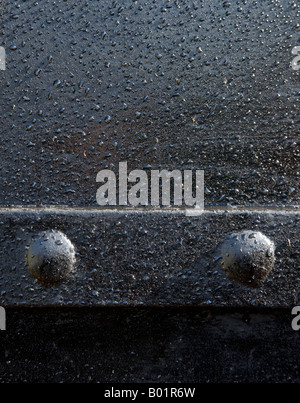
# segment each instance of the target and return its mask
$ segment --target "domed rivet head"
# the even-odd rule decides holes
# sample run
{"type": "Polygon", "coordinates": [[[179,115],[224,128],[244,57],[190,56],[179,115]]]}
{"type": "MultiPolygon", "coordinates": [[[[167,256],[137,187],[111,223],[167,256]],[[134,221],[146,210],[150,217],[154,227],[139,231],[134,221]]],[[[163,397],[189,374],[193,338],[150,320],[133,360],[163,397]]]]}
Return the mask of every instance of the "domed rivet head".
{"type": "Polygon", "coordinates": [[[39,282],[46,283],[55,283],[64,279],[73,269],[75,262],[75,251],[74,247],[70,241],[62,232],[53,230],[40,232],[40,233],[33,237],[26,248],[25,259],[30,272],[39,282]]]}
{"type": "Polygon", "coordinates": [[[273,242],[260,232],[248,231],[244,231],[231,234],[224,242],[221,248],[222,262],[224,269],[229,278],[250,287],[261,287],[268,276],[274,265],[275,259],[275,246],[273,242]]]}

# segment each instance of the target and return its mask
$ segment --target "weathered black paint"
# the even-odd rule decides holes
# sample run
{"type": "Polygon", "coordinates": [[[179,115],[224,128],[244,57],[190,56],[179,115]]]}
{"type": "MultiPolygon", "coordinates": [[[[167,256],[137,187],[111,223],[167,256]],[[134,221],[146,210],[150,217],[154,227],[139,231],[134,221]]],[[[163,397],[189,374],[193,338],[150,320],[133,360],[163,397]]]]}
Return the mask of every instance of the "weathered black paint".
{"type": "Polygon", "coordinates": [[[178,381],[299,382],[298,334],[290,327],[290,308],[297,303],[299,286],[299,213],[291,208],[299,206],[299,73],[291,69],[292,48],[299,44],[299,4],[294,1],[279,0],[247,1],[124,1],[28,0],[0,2],[1,44],[7,50],[7,70],[0,72],[1,141],[0,146],[0,216],[0,304],[18,307],[7,311],[7,331],[0,333],[0,378],[1,382],[178,381]],[[206,206],[238,205],[241,212],[234,214],[221,210],[195,218],[185,218],[183,214],[95,213],[88,210],[96,205],[96,173],[103,168],[113,169],[119,162],[127,160],[129,169],[205,169],[206,206]],[[220,265],[218,247],[228,233],[243,230],[260,230],[276,244],[275,269],[261,290],[251,290],[229,281],[220,265]],[[77,266],[73,278],[55,287],[37,285],[25,265],[25,247],[28,239],[42,230],[62,230],[76,246],[77,266]],[[105,305],[97,310],[62,310],[62,305],[105,305]],[[64,206],[66,211],[42,212],[37,206],[64,206]],[[52,305],[52,309],[20,309],[21,305],[31,306],[52,305]],[[162,305],[162,310],[137,308],[142,305],[162,305]],[[263,311],[263,307],[285,307],[287,311],[263,311]],[[170,310],[164,307],[190,305],[196,308],[170,310]],[[244,210],[245,206],[266,207],[253,213],[244,210]],[[224,307],[219,311],[203,312],[204,307],[224,307]],[[234,314],[224,310],[237,305],[240,310],[234,314]],[[68,209],[84,207],[83,213],[68,209]],[[131,306],[130,311],[120,307],[127,304],[131,306]],[[24,206],[33,206],[29,212],[24,211],[24,206]],[[23,206],[18,213],[12,206],[23,206]],[[257,309],[247,315],[249,307],[257,309]],[[117,303],[118,309],[107,309],[117,303]]]}

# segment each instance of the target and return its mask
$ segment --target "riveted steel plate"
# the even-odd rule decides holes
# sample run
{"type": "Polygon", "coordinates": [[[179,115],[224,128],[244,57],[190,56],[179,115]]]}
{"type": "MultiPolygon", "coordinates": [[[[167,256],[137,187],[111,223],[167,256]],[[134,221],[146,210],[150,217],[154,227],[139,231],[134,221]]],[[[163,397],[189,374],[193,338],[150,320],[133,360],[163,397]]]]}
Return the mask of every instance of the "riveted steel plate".
{"type": "Polygon", "coordinates": [[[7,331],[0,331],[0,381],[143,382],[198,381],[269,382],[299,380],[299,334],[293,330],[291,308],[299,304],[300,241],[299,178],[300,145],[299,136],[300,70],[298,65],[300,5],[297,0],[194,0],[42,0],[0,1],[0,136],[0,306],[6,307],[7,331]],[[199,215],[187,216],[184,208],[152,208],[99,207],[96,202],[96,175],[102,168],[118,172],[118,163],[126,161],[130,170],[203,170],[205,174],[205,210],[199,215]]]}
{"type": "Polygon", "coordinates": [[[207,205],[299,205],[299,71],[292,70],[292,49],[299,44],[299,3],[292,1],[194,1],[106,1],[46,0],[42,2],[29,1],[1,1],[1,39],[7,53],[6,70],[0,73],[1,91],[1,159],[0,204],[4,206],[25,204],[36,205],[96,206],[96,173],[105,167],[113,168],[121,161],[127,160],[130,168],[205,169],[207,205]]]}
{"type": "Polygon", "coordinates": [[[1,209],[1,228],[0,280],[1,284],[0,303],[5,306],[55,306],[59,305],[74,306],[141,306],[202,306],[231,307],[286,307],[293,306],[298,302],[299,280],[299,230],[300,218],[298,210],[280,211],[207,211],[197,217],[187,217],[181,212],[147,212],[125,211],[121,212],[78,209],[67,210],[47,209],[41,210],[1,209]],[[248,229],[264,232],[276,245],[276,265],[261,289],[252,289],[229,280],[225,274],[220,262],[220,245],[227,233],[248,229]],[[31,276],[25,264],[25,249],[32,234],[50,228],[54,228],[65,233],[76,248],[76,264],[73,272],[64,282],[54,285],[41,285],[31,276]]]}
{"type": "Polygon", "coordinates": [[[300,5],[293,1],[235,1],[221,3],[217,1],[103,1],[47,0],[39,2],[29,0],[20,2],[1,2],[1,47],[6,49],[6,70],[0,71],[1,93],[0,195],[1,239],[0,259],[1,305],[25,305],[95,305],[99,306],[122,305],[170,306],[189,305],[286,307],[297,302],[299,258],[299,131],[300,71],[292,68],[293,50],[298,44],[300,5]],[[120,161],[127,161],[129,169],[200,169],[205,171],[205,212],[200,216],[186,217],[184,212],[176,209],[151,211],[127,210],[118,211],[96,208],[97,172],[105,168],[116,170],[120,161]],[[220,264],[220,246],[227,234],[244,230],[260,231],[274,241],[276,248],[275,267],[262,289],[252,290],[228,280],[220,264]],[[40,231],[59,230],[69,238],[76,250],[76,262],[73,274],[60,284],[46,286],[36,283],[25,264],[25,252],[31,239],[40,231]]]}

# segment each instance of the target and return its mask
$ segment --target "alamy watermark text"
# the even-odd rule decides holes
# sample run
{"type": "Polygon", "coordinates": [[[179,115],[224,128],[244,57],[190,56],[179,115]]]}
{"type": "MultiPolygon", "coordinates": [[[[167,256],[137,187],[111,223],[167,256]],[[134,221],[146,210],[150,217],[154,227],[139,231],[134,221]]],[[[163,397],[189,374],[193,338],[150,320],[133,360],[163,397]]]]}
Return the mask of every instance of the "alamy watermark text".
{"type": "Polygon", "coordinates": [[[195,208],[192,210],[202,211],[204,208],[204,170],[197,170],[193,176],[193,170],[185,170],[182,172],[178,170],[169,171],[164,169],[160,171],[158,170],[150,170],[150,175],[144,170],[136,169],[128,173],[127,162],[119,162],[118,183],[116,174],[111,170],[106,169],[99,171],[96,178],[96,182],[103,184],[98,188],[96,196],[97,203],[102,206],[108,205],[113,206],[150,206],[171,206],[171,201],[174,206],[180,206],[184,205],[195,208]]]}
{"type": "Polygon", "coordinates": [[[5,70],[6,68],[6,55],[5,48],[1,47],[0,48],[0,70],[5,70]]]}
{"type": "Polygon", "coordinates": [[[6,313],[5,308],[4,308],[0,306],[0,332],[2,329],[2,331],[6,330],[6,313]]]}
{"type": "Polygon", "coordinates": [[[300,46],[295,46],[292,50],[292,54],[297,56],[292,60],[292,61],[291,65],[293,69],[293,70],[297,71],[300,70],[300,46]]]}

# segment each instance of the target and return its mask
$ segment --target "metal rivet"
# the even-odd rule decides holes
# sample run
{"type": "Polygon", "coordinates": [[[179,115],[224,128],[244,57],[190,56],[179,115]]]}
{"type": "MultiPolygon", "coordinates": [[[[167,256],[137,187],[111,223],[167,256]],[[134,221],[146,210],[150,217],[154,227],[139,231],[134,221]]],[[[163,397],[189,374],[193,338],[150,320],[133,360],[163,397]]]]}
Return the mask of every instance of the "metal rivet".
{"type": "Polygon", "coordinates": [[[221,248],[221,252],[223,261],[222,263],[226,273],[230,279],[232,279],[250,287],[261,287],[268,276],[274,265],[275,259],[275,246],[273,242],[260,232],[248,231],[243,231],[241,232],[231,234],[224,242],[221,248]]]}
{"type": "Polygon", "coordinates": [[[74,247],[70,241],[62,232],[54,230],[40,232],[40,233],[33,237],[26,248],[25,259],[30,272],[37,280],[43,283],[55,283],[60,281],[66,277],[73,269],[75,262],[75,251],[74,247]]]}

